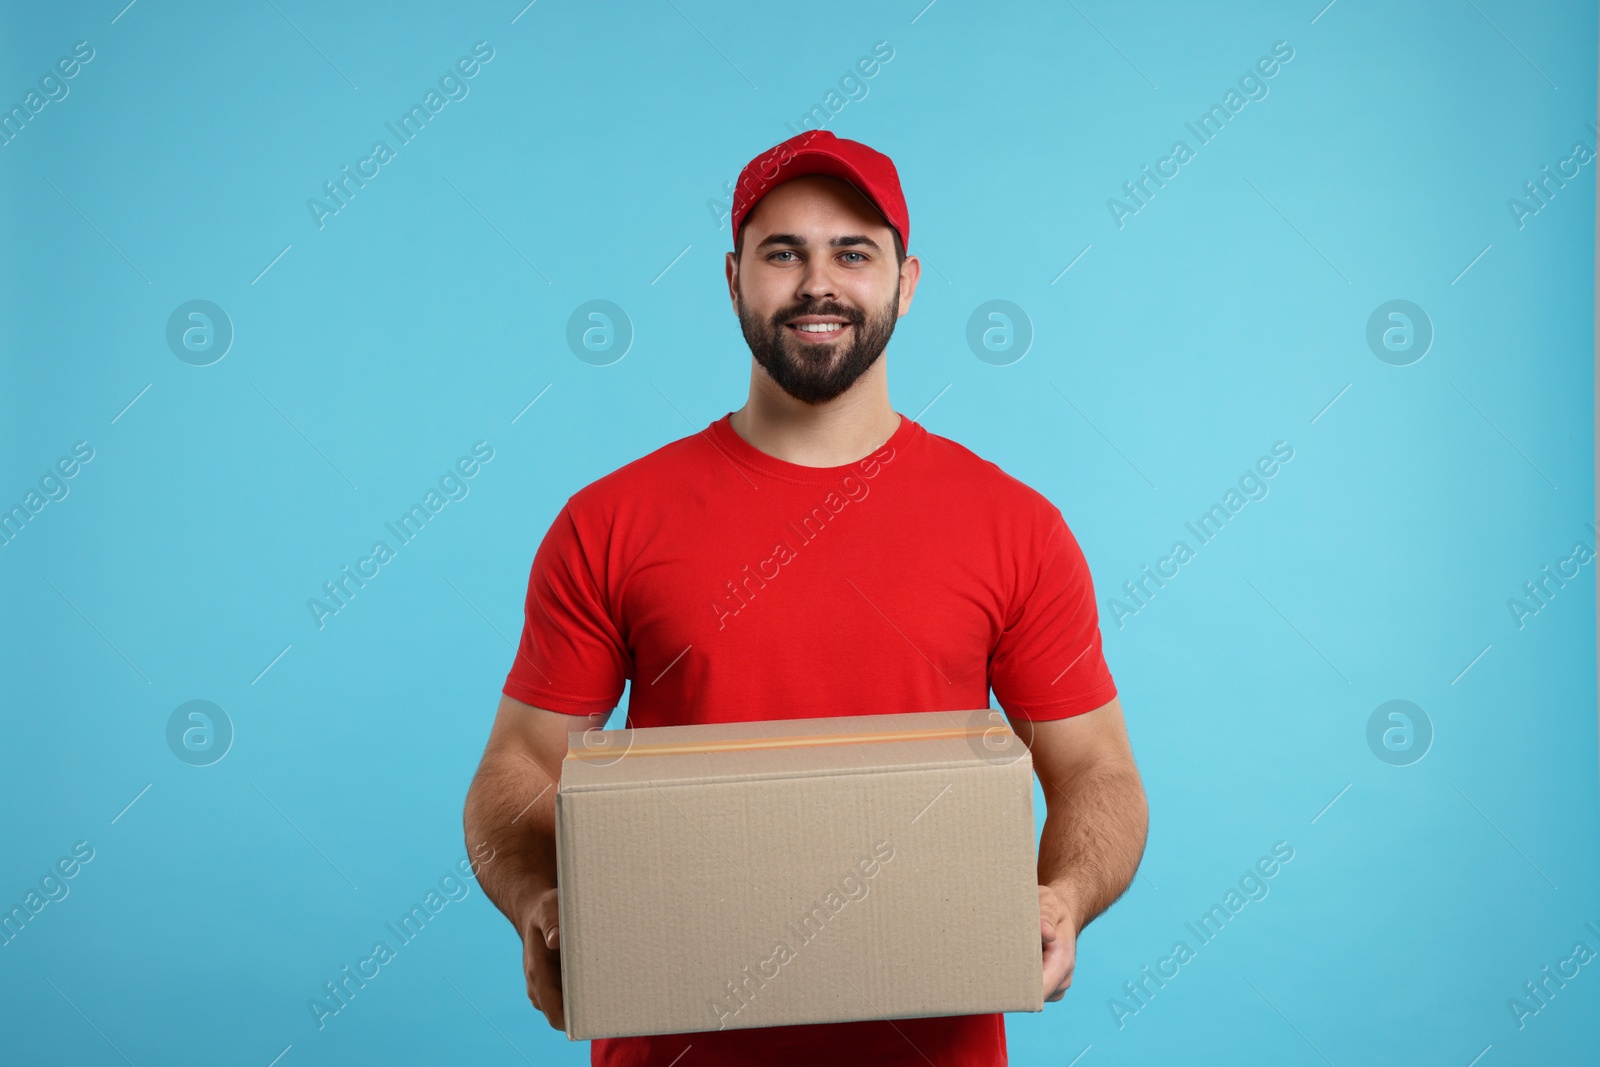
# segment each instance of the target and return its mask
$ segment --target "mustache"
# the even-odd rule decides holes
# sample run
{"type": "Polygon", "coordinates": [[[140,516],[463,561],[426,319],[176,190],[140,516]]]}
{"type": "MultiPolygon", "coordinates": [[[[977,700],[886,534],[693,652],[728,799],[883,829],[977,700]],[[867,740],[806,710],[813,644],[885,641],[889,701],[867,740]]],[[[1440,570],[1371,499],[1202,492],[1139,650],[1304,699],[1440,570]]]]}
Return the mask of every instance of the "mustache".
{"type": "Polygon", "coordinates": [[[864,321],[865,316],[858,310],[834,302],[822,302],[785,310],[775,315],[772,321],[774,325],[780,327],[792,319],[808,315],[821,316],[829,316],[841,318],[852,324],[859,324],[864,321]]]}

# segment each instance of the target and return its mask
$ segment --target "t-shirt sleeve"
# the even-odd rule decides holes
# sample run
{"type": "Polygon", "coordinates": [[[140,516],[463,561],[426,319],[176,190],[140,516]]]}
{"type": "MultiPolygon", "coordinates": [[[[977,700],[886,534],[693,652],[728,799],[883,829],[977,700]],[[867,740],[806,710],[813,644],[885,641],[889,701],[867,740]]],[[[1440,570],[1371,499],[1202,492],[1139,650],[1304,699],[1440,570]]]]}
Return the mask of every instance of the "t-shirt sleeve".
{"type": "Polygon", "coordinates": [[[1102,650],[1100,628],[1091,575],[1081,548],[1057,509],[1050,507],[1050,520],[1034,573],[1020,582],[991,662],[991,685],[997,700],[1006,713],[1030,720],[1061,719],[1102,707],[1118,694],[1102,650]]]}
{"type": "Polygon", "coordinates": [[[521,639],[502,693],[526,704],[553,711],[577,715],[608,712],[616,707],[631,671],[631,657],[604,596],[577,528],[570,499],[555,519],[536,552],[529,577],[521,639]]]}

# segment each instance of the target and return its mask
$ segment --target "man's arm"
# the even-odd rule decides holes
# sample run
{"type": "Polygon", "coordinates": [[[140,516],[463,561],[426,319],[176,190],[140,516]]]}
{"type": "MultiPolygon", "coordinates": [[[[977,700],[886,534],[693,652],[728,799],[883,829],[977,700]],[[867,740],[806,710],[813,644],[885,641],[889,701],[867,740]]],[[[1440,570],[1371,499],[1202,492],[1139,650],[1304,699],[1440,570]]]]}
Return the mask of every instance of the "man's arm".
{"type": "Polygon", "coordinates": [[[463,824],[470,847],[492,846],[493,862],[478,870],[478,880],[485,893],[509,919],[523,941],[524,968],[529,999],[556,1029],[564,1029],[559,953],[554,822],[556,788],[570,733],[604,725],[607,715],[569,715],[537,708],[502,695],[488,742],[466,798],[463,824]]]}
{"type": "Polygon", "coordinates": [[[1121,895],[1133,879],[1145,847],[1148,825],[1147,802],[1132,753],[1119,700],[1114,697],[1106,706],[1053,722],[1011,719],[1014,729],[1028,745],[1047,803],[1047,817],[1040,839],[1038,869],[1046,999],[1059,1000],[1071,982],[1077,934],[1121,895]]]}

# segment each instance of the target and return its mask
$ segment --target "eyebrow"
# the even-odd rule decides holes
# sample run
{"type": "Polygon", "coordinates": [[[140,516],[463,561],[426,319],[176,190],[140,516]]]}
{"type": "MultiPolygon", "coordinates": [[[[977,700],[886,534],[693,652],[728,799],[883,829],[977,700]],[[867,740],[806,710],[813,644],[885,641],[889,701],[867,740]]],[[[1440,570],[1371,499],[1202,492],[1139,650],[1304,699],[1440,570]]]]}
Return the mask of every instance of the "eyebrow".
{"type": "MultiPolygon", "coordinates": [[[[763,239],[757,246],[757,250],[776,245],[790,245],[804,248],[808,243],[804,237],[796,234],[774,233],[763,239]]],[[[882,249],[875,241],[864,235],[857,234],[834,237],[829,243],[830,247],[864,246],[881,253],[882,249]]]]}

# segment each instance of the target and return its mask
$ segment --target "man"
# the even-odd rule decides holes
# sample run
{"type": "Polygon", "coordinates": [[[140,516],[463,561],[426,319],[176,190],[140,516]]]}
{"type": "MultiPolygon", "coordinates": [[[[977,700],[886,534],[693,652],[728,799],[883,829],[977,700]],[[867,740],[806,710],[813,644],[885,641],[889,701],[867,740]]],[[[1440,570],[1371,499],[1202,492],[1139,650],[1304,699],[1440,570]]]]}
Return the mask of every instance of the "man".
{"type": "MultiPolygon", "coordinates": [[[[732,303],[753,356],[746,405],[586,486],[567,500],[533,557],[522,637],[464,814],[468,842],[488,842],[496,857],[479,881],[522,936],[528,997],[554,1027],[564,1028],[553,826],[555,785],[571,731],[602,726],[631,678],[629,726],[984,708],[992,691],[1031,753],[1049,805],[1037,862],[1045,997],[1058,1001],[1071,982],[1077,934],[1128,887],[1144,847],[1148,814],[1113,682],[1102,653],[1092,582],[1081,550],[1055,505],[996,466],[891,409],[883,350],[916,291],[921,263],[907,254],[908,218],[894,163],[866,145],[810,130],[751,160],[737,182],[726,274],[732,303]]],[[[593,1063],[690,1067],[731,1064],[1005,1064],[1001,1014],[732,1030],[593,1041],[593,1063]]]]}

